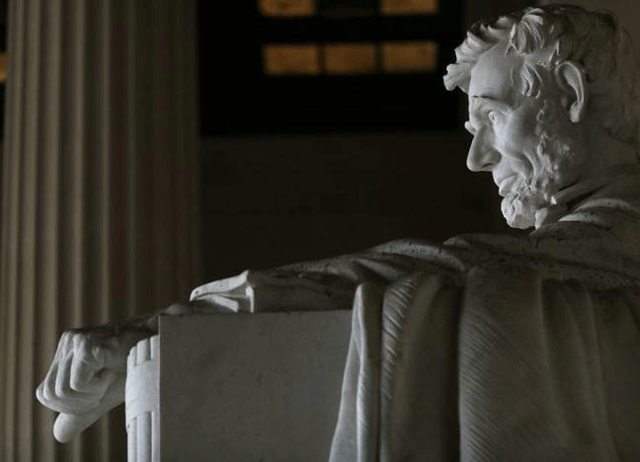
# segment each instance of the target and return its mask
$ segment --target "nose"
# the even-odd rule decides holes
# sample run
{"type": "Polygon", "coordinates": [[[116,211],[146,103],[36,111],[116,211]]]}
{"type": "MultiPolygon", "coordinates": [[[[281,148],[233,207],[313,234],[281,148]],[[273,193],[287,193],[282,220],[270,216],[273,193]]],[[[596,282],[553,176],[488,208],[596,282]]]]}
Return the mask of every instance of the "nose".
{"type": "Polygon", "coordinates": [[[468,169],[475,172],[484,171],[491,171],[495,165],[500,161],[500,154],[492,145],[485,135],[484,130],[482,130],[475,134],[467,156],[466,163],[468,169]]]}

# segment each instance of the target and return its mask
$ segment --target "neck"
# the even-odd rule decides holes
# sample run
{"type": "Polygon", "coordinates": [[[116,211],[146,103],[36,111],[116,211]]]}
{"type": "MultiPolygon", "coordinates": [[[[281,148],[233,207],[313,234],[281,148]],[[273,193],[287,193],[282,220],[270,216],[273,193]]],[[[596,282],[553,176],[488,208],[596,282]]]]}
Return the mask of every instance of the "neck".
{"type": "Polygon", "coordinates": [[[537,211],[535,215],[535,227],[538,228],[542,225],[557,220],[567,212],[571,203],[596,190],[605,186],[630,173],[636,173],[640,168],[640,158],[634,146],[619,141],[611,137],[600,127],[592,126],[585,129],[586,135],[584,139],[586,151],[585,162],[580,169],[580,173],[572,184],[565,187],[555,193],[551,198],[551,204],[537,211]]]}

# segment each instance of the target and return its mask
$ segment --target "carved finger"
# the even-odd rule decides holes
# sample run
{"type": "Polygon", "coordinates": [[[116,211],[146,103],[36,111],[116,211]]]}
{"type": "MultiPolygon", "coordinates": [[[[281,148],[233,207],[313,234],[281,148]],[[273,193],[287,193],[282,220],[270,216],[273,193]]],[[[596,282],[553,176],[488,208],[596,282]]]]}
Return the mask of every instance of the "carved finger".
{"type": "Polygon", "coordinates": [[[40,384],[41,394],[42,400],[41,401],[44,405],[50,407],[49,403],[56,398],[55,389],[55,385],[58,368],[58,362],[54,362],[50,368],[44,381],[40,384]]]}
{"type": "Polygon", "coordinates": [[[72,348],[72,339],[73,335],[70,331],[65,331],[62,335],[58,343],[58,346],[54,357],[53,364],[61,360],[67,356],[69,352],[72,348]]]}
{"type": "Polygon", "coordinates": [[[45,406],[48,406],[48,400],[45,396],[44,390],[45,386],[45,385],[44,381],[37,387],[36,392],[36,397],[41,404],[45,406]]]}
{"type": "Polygon", "coordinates": [[[73,358],[73,352],[69,352],[66,357],[59,362],[58,367],[58,372],[56,376],[55,387],[54,389],[56,397],[61,398],[70,396],[73,392],[70,387],[71,366],[73,358]]]}
{"type": "MultiPolygon", "coordinates": [[[[96,375],[103,366],[96,361],[96,357],[92,352],[86,337],[77,336],[74,340],[74,353],[70,373],[70,385],[72,389],[82,392],[92,393],[92,389],[87,385],[92,382],[96,375]]],[[[105,391],[103,387],[102,392],[105,391]]]]}
{"type": "MultiPolygon", "coordinates": [[[[36,397],[41,404],[50,409],[56,412],[67,412],[78,411],[79,406],[77,401],[71,402],[66,397],[62,399],[57,396],[53,395],[49,392],[45,391],[47,388],[43,382],[36,390],[36,397]]],[[[98,401],[96,400],[92,402],[82,404],[83,410],[84,411],[97,407],[98,401]]]]}
{"type": "Polygon", "coordinates": [[[93,379],[89,384],[87,384],[88,389],[94,390],[94,393],[102,399],[113,382],[119,378],[121,374],[115,371],[107,369],[102,369],[93,379]]]}
{"type": "Polygon", "coordinates": [[[43,381],[38,388],[37,395],[43,404],[56,397],[55,390],[55,382],[58,371],[59,364],[68,354],[68,347],[70,335],[69,332],[64,332],[61,337],[58,343],[54,357],[43,381]]]}
{"type": "Polygon", "coordinates": [[[124,401],[124,387],[125,377],[123,374],[119,374],[106,391],[104,397],[96,408],[88,412],[80,414],[73,414],[63,413],[58,416],[54,425],[54,435],[57,440],[61,442],[68,442],[76,435],[82,432],[104,414],[124,401]]]}
{"type": "Polygon", "coordinates": [[[44,385],[42,395],[47,399],[55,395],[54,387],[51,387],[52,383],[55,382],[55,377],[57,376],[59,363],[69,354],[70,334],[69,332],[64,332],[61,337],[58,343],[57,349],[46,376],[43,382],[44,385]]]}
{"type": "MultiPolygon", "coordinates": [[[[95,369],[95,364],[86,360],[86,358],[78,358],[74,356],[70,368],[70,386],[73,391],[92,394],[98,393],[100,391],[100,387],[96,388],[96,380],[94,380],[99,371],[95,369]]],[[[101,389],[102,393],[106,387],[102,387],[101,389]]]]}
{"type": "Polygon", "coordinates": [[[73,359],[73,351],[63,360],[59,364],[54,387],[56,404],[60,412],[70,412],[77,411],[84,412],[96,407],[101,396],[97,396],[73,390],[70,385],[71,366],[73,359]]]}
{"type": "Polygon", "coordinates": [[[106,369],[94,370],[95,364],[84,362],[74,356],[71,372],[71,388],[78,392],[89,394],[101,399],[107,389],[111,384],[116,376],[116,372],[106,369]],[[81,377],[76,377],[75,374],[85,374],[81,377]]]}
{"type": "Polygon", "coordinates": [[[96,370],[100,370],[106,366],[104,354],[105,346],[102,341],[96,339],[88,334],[77,334],[73,340],[73,347],[76,354],[80,353],[85,357],[87,361],[93,363],[96,370]]]}

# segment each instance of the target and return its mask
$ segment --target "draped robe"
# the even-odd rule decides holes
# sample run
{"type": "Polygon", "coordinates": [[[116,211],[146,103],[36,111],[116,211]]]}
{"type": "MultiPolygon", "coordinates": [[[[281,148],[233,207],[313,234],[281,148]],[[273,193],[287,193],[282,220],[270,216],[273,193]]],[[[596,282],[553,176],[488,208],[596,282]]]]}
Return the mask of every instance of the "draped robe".
{"type": "Polygon", "coordinates": [[[239,311],[326,310],[353,307],[352,335],[344,373],[342,399],[330,456],[331,462],[470,461],[520,460],[527,461],[589,461],[640,460],[640,175],[637,168],[605,186],[596,188],[566,204],[567,214],[526,236],[482,235],[457,236],[438,246],[419,240],[394,241],[360,253],[316,262],[302,263],[266,271],[248,271],[236,277],[203,285],[192,292],[192,300],[204,300],[239,311]]]}

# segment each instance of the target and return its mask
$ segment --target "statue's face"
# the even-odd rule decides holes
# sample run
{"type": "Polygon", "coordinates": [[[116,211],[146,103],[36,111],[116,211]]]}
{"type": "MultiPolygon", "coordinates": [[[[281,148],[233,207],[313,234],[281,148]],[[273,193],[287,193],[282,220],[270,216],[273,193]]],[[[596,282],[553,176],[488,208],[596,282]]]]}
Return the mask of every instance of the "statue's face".
{"type": "Polygon", "coordinates": [[[536,212],[550,204],[552,195],[574,179],[576,142],[575,130],[560,109],[559,96],[550,91],[542,91],[545,96],[537,98],[522,96],[518,90],[523,58],[515,54],[505,55],[506,44],[498,44],[483,55],[472,70],[469,88],[469,121],[464,125],[473,136],[467,159],[467,167],[473,171],[487,171],[491,173],[502,197],[502,212],[510,227],[527,228],[534,225],[536,212]]]}

